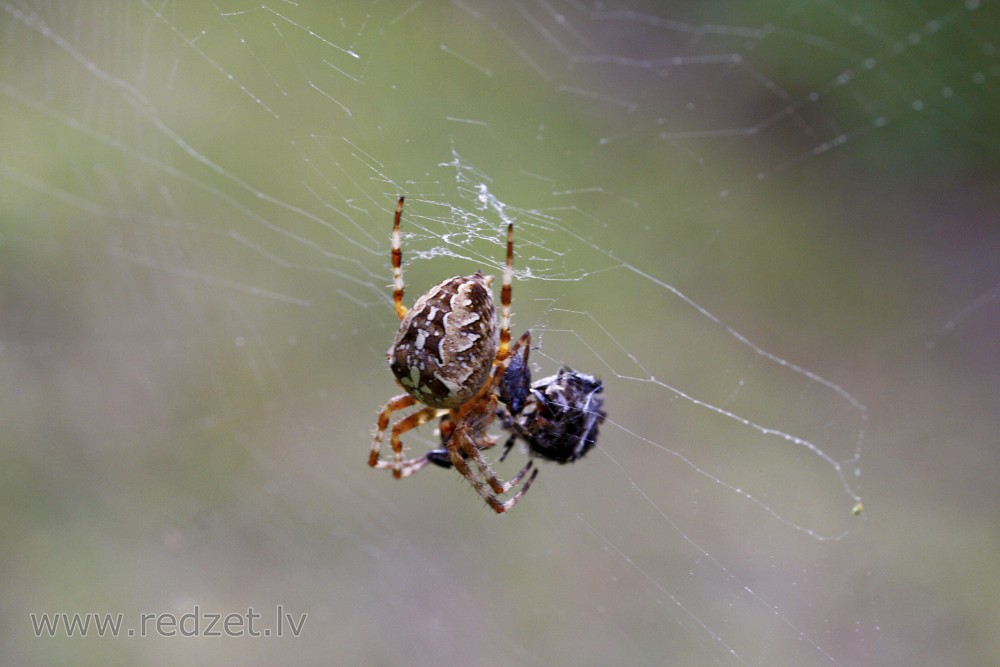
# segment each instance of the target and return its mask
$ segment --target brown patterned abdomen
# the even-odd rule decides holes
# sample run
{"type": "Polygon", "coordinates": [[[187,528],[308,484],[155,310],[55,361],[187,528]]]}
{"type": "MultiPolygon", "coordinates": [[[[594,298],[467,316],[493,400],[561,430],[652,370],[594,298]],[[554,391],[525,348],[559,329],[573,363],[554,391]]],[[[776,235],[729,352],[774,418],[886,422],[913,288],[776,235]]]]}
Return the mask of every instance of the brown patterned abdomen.
{"type": "Polygon", "coordinates": [[[493,277],[478,272],[468,276],[457,276],[444,281],[419,298],[402,321],[394,341],[387,354],[390,367],[400,385],[411,395],[425,405],[440,408],[455,408],[466,402],[478,393],[489,377],[498,348],[494,300],[489,287],[493,277]]]}

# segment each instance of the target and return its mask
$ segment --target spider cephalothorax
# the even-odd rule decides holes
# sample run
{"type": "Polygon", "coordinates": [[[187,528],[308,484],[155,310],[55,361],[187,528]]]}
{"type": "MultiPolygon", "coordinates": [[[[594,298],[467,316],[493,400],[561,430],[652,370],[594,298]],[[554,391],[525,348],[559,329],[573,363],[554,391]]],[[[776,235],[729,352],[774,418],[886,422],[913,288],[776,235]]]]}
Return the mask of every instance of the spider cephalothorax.
{"type": "Polygon", "coordinates": [[[521,482],[532,468],[530,460],[508,483],[499,480],[481,453],[497,442],[485,432],[498,411],[498,389],[510,362],[510,311],[513,270],[513,224],[507,226],[507,255],[501,295],[500,327],[497,332],[495,305],[490,287],[493,278],[477,273],[447,279],[431,289],[408,310],[403,304],[404,290],[400,228],[404,197],[399,198],[395,212],[391,250],[395,309],[401,321],[399,330],[387,354],[391,369],[401,387],[408,393],[391,398],[379,415],[369,457],[369,466],[390,469],[396,478],[406,477],[433,461],[427,456],[408,459],[403,458],[402,434],[434,419],[441,418],[449,424],[446,445],[449,460],[496,512],[501,513],[511,508],[528,489],[538,470],[533,472],[515,494],[503,501],[499,498],[521,482]],[[389,436],[394,457],[390,461],[381,457],[382,440],[393,413],[415,405],[424,406],[394,423],[389,436]]]}

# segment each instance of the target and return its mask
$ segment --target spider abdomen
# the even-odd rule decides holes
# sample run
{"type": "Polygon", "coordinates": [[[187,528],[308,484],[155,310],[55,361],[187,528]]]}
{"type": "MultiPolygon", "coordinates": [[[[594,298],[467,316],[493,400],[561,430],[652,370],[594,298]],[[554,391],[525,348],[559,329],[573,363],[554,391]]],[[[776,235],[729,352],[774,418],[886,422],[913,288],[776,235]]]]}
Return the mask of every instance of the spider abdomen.
{"type": "Polygon", "coordinates": [[[491,277],[478,272],[468,276],[457,276],[444,281],[419,298],[403,319],[394,341],[387,354],[391,369],[400,385],[412,396],[425,405],[438,408],[455,408],[473,398],[483,387],[490,375],[498,346],[494,300],[490,289],[491,277]]]}

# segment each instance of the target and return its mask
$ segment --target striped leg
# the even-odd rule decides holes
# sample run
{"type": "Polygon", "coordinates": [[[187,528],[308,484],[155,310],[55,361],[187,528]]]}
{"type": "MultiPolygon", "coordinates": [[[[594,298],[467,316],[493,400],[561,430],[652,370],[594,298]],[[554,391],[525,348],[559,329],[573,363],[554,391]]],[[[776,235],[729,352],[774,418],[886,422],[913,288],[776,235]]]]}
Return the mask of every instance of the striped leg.
{"type": "Polygon", "coordinates": [[[385,432],[389,425],[391,415],[395,412],[411,406],[418,402],[408,394],[402,394],[390,400],[379,415],[368,462],[371,467],[380,469],[391,468],[395,478],[407,477],[428,464],[426,457],[403,459],[403,448],[400,435],[438,417],[448,411],[428,407],[413,413],[397,422],[392,427],[390,439],[393,451],[393,459],[390,461],[381,457],[381,447],[385,432]]]}
{"type": "Polygon", "coordinates": [[[513,223],[509,223],[507,229],[507,256],[501,291],[501,305],[499,343],[497,355],[497,360],[502,361],[508,354],[511,336],[510,331],[513,267],[513,223]]]}
{"type": "Polygon", "coordinates": [[[391,258],[393,274],[393,297],[395,309],[400,320],[404,318],[409,310],[403,305],[404,285],[402,267],[402,259],[400,225],[405,197],[401,196],[398,200],[394,218],[391,252],[391,258]]]}
{"type": "Polygon", "coordinates": [[[490,467],[463,426],[455,430],[449,445],[452,464],[470,483],[496,513],[503,513],[512,508],[530,487],[538,472],[537,468],[532,472],[519,491],[504,502],[498,497],[507,493],[521,482],[533,467],[533,462],[529,460],[528,464],[507,482],[500,481],[490,467]],[[476,475],[467,463],[467,459],[472,459],[483,479],[476,475]]]}

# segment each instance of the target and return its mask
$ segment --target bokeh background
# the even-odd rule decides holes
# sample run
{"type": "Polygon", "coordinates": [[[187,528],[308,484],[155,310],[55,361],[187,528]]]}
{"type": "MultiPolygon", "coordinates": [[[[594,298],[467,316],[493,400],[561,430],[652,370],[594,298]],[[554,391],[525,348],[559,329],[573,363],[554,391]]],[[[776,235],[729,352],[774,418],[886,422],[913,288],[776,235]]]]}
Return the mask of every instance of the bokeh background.
{"type": "MultiPolygon", "coordinates": [[[[877,6],[840,1],[819,3],[467,2],[363,3],[3,3],[0,7],[0,565],[0,653],[5,664],[459,664],[992,665],[1000,661],[998,467],[1000,256],[1000,17],[993,3],[913,2],[877,6]],[[608,415],[597,450],[571,466],[544,465],[535,486],[510,515],[495,517],[456,473],[432,468],[402,482],[364,465],[376,413],[396,389],[383,359],[397,325],[388,288],[390,217],[398,194],[407,194],[405,262],[409,301],[445,276],[502,267],[504,221],[517,224],[514,334],[531,327],[536,378],[567,364],[603,377],[608,415]],[[305,626],[281,637],[82,636],[37,636],[31,614],[123,614],[123,627],[137,629],[141,614],[256,613],[273,633],[278,606],[305,626]]],[[[406,438],[413,454],[436,445],[432,427],[406,438]]],[[[523,452],[500,468],[508,475],[524,463],[523,452]]]]}

